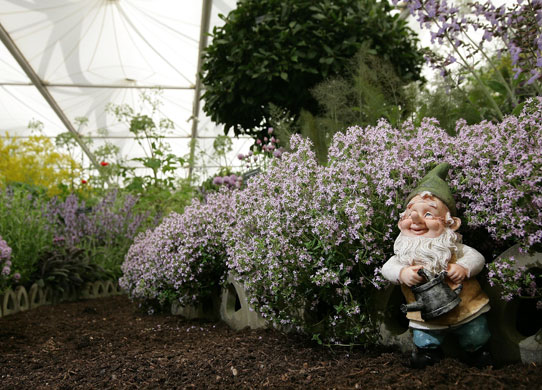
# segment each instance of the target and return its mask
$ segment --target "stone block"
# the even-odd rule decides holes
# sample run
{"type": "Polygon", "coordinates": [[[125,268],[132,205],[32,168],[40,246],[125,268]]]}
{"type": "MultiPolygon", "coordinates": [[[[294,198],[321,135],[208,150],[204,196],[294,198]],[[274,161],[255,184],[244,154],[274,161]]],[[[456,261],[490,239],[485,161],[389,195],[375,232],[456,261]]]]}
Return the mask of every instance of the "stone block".
{"type": "Polygon", "coordinates": [[[220,306],[220,316],[222,320],[234,329],[239,330],[246,328],[257,329],[267,327],[267,323],[249,304],[243,284],[237,280],[230,274],[227,278],[226,284],[222,291],[220,306]]]}
{"type": "Polygon", "coordinates": [[[18,286],[15,291],[16,299],[18,305],[19,311],[25,311],[29,310],[30,306],[29,297],[27,292],[24,286],[18,286]]]}
{"type": "Polygon", "coordinates": [[[40,306],[41,304],[42,299],[43,291],[35,282],[30,288],[28,292],[29,300],[29,307],[30,309],[34,309],[40,306]]]}
{"type": "Polygon", "coordinates": [[[11,315],[16,313],[19,311],[17,299],[16,295],[14,291],[10,289],[7,289],[4,293],[3,297],[2,298],[2,310],[3,316],[11,315]]]}

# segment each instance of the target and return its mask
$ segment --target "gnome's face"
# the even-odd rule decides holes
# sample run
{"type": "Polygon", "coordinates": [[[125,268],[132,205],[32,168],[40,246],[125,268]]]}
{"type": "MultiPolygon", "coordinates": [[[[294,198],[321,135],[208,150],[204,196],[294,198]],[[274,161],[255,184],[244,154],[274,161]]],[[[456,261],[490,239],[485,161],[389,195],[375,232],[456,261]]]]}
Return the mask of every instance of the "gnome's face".
{"type": "Polygon", "coordinates": [[[401,216],[398,226],[404,236],[413,237],[418,237],[435,238],[441,236],[444,232],[446,228],[450,228],[455,231],[460,226],[460,220],[457,218],[452,218],[448,208],[440,199],[428,193],[423,193],[412,198],[405,211],[401,216]]]}

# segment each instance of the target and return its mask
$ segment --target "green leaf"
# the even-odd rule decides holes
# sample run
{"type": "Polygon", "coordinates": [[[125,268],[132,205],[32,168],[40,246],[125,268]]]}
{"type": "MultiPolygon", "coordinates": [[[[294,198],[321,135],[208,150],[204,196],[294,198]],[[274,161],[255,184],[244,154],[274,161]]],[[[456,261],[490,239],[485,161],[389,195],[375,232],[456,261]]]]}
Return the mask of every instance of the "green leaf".
{"type": "Polygon", "coordinates": [[[487,85],[494,91],[501,94],[506,95],[507,93],[506,87],[502,84],[501,83],[494,80],[489,80],[488,82],[487,80],[487,85]]]}
{"type": "Polygon", "coordinates": [[[524,103],[519,104],[513,109],[512,114],[517,117],[518,116],[520,115],[526,103],[527,102],[522,102],[524,103]]]}
{"type": "Polygon", "coordinates": [[[288,81],[288,74],[285,72],[281,72],[280,77],[286,81],[288,81]]]}
{"type": "Polygon", "coordinates": [[[161,161],[159,159],[153,158],[148,158],[144,160],[143,163],[144,166],[155,170],[159,169],[161,165],[161,161]]]}

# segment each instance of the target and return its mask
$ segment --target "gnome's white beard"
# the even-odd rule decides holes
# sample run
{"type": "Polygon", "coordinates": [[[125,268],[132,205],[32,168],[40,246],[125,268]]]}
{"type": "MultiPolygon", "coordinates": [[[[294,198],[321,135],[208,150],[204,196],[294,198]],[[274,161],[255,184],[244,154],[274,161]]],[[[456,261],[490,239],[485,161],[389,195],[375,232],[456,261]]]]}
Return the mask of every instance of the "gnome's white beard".
{"type": "Polygon", "coordinates": [[[448,262],[457,249],[456,243],[460,240],[458,236],[451,228],[446,228],[443,234],[436,238],[418,237],[410,237],[406,236],[401,233],[396,240],[394,246],[394,252],[401,264],[408,265],[422,265],[424,269],[428,270],[434,274],[437,274],[447,269],[448,262]]]}

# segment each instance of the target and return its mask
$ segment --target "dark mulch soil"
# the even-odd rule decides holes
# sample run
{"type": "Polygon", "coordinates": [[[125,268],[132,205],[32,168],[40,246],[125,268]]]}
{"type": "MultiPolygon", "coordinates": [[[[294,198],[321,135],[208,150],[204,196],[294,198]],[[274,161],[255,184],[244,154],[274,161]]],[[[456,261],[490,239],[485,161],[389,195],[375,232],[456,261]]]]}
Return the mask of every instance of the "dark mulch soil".
{"type": "Polygon", "coordinates": [[[421,370],[414,370],[404,366],[405,356],[397,352],[349,350],[333,351],[313,344],[299,336],[282,334],[271,330],[246,330],[237,332],[222,323],[187,321],[179,317],[162,315],[152,316],[144,315],[124,296],[106,298],[44,307],[0,319],[0,389],[262,389],[456,389],[542,389],[542,370],[538,366],[517,364],[496,368],[478,369],[469,367],[453,359],[446,359],[434,366],[421,370]]]}

